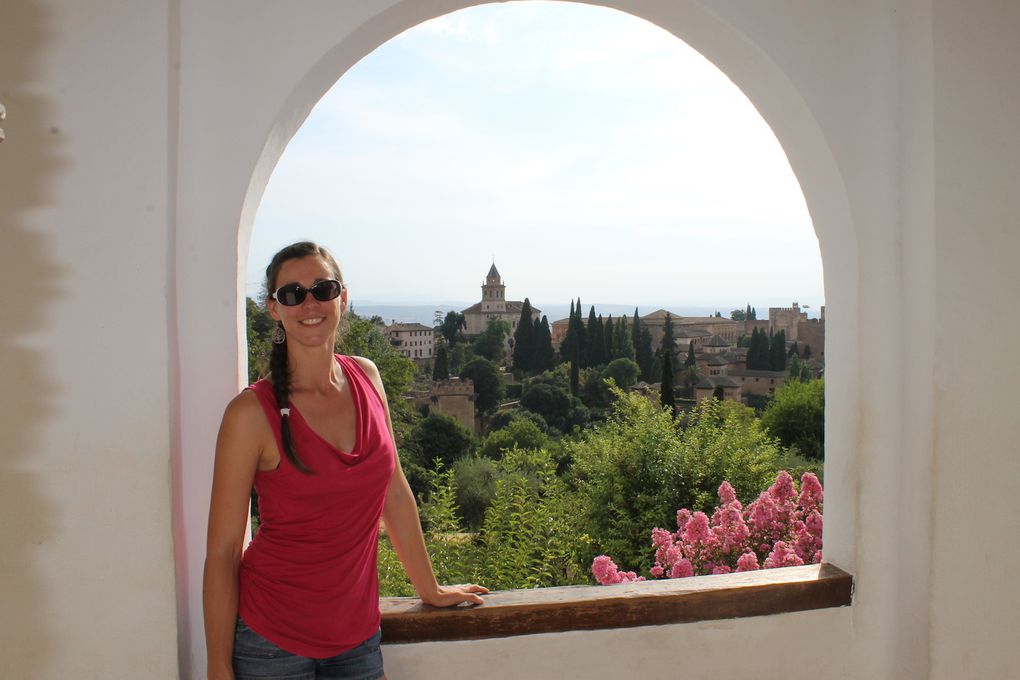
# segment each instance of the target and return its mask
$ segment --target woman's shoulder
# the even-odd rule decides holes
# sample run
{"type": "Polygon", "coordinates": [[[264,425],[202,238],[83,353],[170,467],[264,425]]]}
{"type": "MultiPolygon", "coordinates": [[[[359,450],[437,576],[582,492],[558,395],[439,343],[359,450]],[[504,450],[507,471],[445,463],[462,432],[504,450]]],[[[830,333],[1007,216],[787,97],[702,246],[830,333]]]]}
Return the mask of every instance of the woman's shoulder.
{"type": "Polygon", "coordinates": [[[372,360],[361,356],[348,356],[344,357],[358,366],[375,387],[380,396],[385,394],[384,388],[380,372],[372,360]]]}
{"type": "Polygon", "coordinates": [[[233,398],[227,405],[224,415],[224,421],[228,418],[235,419],[244,419],[253,417],[261,414],[263,409],[260,397],[254,385],[243,390],[233,398]]]}

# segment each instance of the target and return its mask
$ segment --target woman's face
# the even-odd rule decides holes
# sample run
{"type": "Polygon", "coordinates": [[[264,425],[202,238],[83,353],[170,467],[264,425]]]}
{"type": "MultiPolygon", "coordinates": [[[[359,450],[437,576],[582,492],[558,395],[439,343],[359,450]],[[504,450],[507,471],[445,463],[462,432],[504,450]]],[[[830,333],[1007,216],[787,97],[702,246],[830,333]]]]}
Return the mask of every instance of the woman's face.
{"type": "MultiPolygon", "coordinates": [[[[338,323],[347,306],[347,291],[345,287],[338,298],[323,302],[308,293],[300,304],[293,306],[285,306],[273,299],[267,300],[267,307],[272,318],[282,322],[289,342],[295,342],[307,346],[318,346],[327,345],[332,348],[338,323]]],[[[319,256],[312,255],[285,261],[282,265],[276,278],[274,290],[294,282],[307,289],[319,281],[338,278],[335,273],[319,256]]]]}

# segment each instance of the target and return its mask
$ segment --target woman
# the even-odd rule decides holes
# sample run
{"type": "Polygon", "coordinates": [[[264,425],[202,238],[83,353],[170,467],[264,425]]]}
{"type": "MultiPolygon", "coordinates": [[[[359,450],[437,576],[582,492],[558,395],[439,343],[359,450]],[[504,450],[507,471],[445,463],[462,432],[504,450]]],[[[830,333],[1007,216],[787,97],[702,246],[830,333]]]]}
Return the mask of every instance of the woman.
{"type": "Polygon", "coordinates": [[[267,308],[275,323],[269,380],[262,379],[233,399],[224,414],[217,443],[204,578],[204,606],[209,680],[256,678],[383,678],[379,641],[378,578],[376,568],[377,537],[380,518],[422,601],[431,605],[481,604],[485,588],[475,585],[444,587],[437,584],[425,547],[415,501],[397,459],[384,389],[377,369],[367,358],[333,355],[337,332],[347,308],[347,292],[338,266],[327,250],[311,242],[291,244],[275,255],[266,271],[267,308]],[[242,544],[252,486],[259,495],[261,526],[242,558],[242,544]]]}

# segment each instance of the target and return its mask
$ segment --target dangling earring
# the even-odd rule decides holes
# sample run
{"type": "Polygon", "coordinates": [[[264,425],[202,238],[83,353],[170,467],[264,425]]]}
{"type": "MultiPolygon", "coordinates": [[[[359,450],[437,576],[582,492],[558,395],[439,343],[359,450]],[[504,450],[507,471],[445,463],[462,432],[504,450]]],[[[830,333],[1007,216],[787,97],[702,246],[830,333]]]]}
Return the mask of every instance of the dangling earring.
{"type": "Polygon", "coordinates": [[[271,339],[274,344],[279,345],[283,344],[286,340],[286,333],[281,321],[277,323],[272,332],[271,339]]]}

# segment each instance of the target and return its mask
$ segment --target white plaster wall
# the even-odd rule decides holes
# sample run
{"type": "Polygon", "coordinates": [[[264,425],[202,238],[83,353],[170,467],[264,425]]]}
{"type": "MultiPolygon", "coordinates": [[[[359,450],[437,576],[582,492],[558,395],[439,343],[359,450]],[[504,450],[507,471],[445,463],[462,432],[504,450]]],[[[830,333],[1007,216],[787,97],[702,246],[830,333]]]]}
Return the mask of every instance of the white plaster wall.
{"type": "Polygon", "coordinates": [[[0,677],[14,679],[73,677],[174,677],[177,665],[171,506],[168,333],[167,6],[158,0],[41,3],[6,0],[0,7],[0,99],[8,108],[7,139],[0,147],[0,396],[0,641],[0,677]]]}
{"type": "Polygon", "coordinates": [[[627,629],[549,634],[490,640],[385,646],[384,651],[387,676],[404,680],[430,680],[440,678],[482,678],[490,680],[581,678],[638,678],[650,680],[710,680],[746,678],[757,680],[788,680],[792,678],[854,678],[857,664],[850,647],[837,643],[853,636],[853,617],[847,608],[837,610],[807,612],[773,617],[627,629]]]}
{"type": "Polygon", "coordinates": [[[931,554],[931,678],[1020,678],[1020,588],[1015,567],[1020,560],[1020,510],[1020,420],[1016,415],[1020,365],[1016,358],[1016,340],[1020,335],[1020,317],[1009,309],[1020,287],[1020,271],[1015,260],[1020,250],[1020,60],[1020,3],[979,3],[983,12],[971,5],[940,0],[934,4],[934,147],[936,304],[934,542],[931,554]],[[996,319],[996,345],[981,366],[970,365],[953,336],[956,331],[988,318],[996,319]]]}

